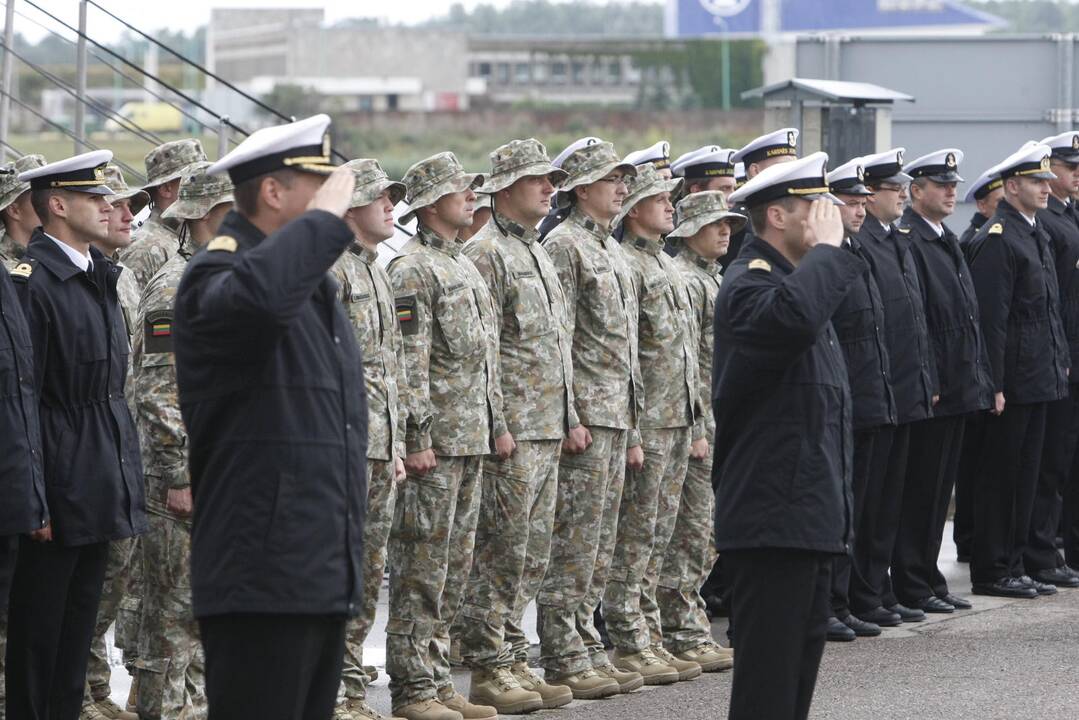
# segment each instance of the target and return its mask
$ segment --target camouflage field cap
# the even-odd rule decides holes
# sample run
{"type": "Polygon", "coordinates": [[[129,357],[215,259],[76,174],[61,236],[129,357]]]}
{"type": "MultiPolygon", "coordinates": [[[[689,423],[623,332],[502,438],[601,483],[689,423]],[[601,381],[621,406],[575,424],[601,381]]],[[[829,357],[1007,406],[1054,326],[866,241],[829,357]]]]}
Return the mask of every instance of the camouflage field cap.
{"type": "Polygon", "coordinates": [[[676,210],[677,225],[673,231],[667,235],[668,240],[693,236],[702,228],[708,224],[726,219],[731,225],[732,234],[745,226],[747,221],[746,216],[730,211],[724,194],[720,191],[703,191],[686,196],[678,204],[676,210]]]}
{"type": "Polygon", "coordinates": [[[629,178],[627,185],[629,194],[624,200],[619,214],[612,223],[612,227],[622,222],[632,208],[643,199],[665,192],[674,194],[678,192],[684,182],[684,178],[677,178],[665,179],[653,164],[649,163],[637,166],[637,172],[635,176],[629,178]]]}
{"type": "Polygon", "coordinates": [[[478,192],[476,201],[474,204],[474,210],[477,211],[481,209],[492,209],[491,195],[483,192],[478,192]]]}
{"type": "Polygon", "coordinates": [[[29,182],[20,182],[18,178],[19,174],[31,169],[42,167],[46,164],[45,158],[39,154],[30,154],[21,157],[10,163],[5,164],[0,170],[0,211],[9,206],[25,192],[31,189],[29,182]]]}
{"type": "Polygon", "coordinates": [[[198,220],[204,218],[216,205],[234,201],[233,192],[234,186],[226,174],[210,175],[205,171],[213,163],[202,161],[190,166],[182,176],[178,199],[162,213],[162,218],[174,218],[180,220],[198,220]]]}
{"type": "Polygon", "coordinates": [[[145,162],[147,181],[143,187],[147,190],[175,179],[181,178],[185,170],[195,163],[208,160],[199,140],[190,138],[167,142],[151,150],[145,157],[145,162]]]}
{"type": "Polygon", "coordinates": [[[415,216],[415,211],[434,203],[444,196],[449,194],[477,188],[483,184],[484,178],[482,174],[467,173],[453,152],[445,151],[420,161],[408,169],[403,179],[406,190],[406,201],[411,209],[400,218],[403,223],[410,222],[415,216]]]}
{"type": "Polygon", "coordinates": [[[525,140],[512,140],[498,148],[490,154],[492,169],[486,183],[477,192],[488,194],[493,194],[508,187],[521,178],[535,176],[547,176],[557,188],[568,176],[567,172],[552,165],[544,144],[533,138],[525,140]]]}
{"type": "Polygon", "coordinates": [[[150,201],[149,194],[140,188],[132,188],[128,186],[119,167],[114,164],[108,164],[105,169],[106,184],[113,190],[113,194],[105,197],[111,205],[123,200],[130,200],[130,209],[133,214],[138,214],[150,201]]]}
{"type": "Polygon", "coordinates": [[[628,176],[637,174],[638,168],[631,164],[623,162],[618,156],[612,143],[604,141],[599,141],[579,148],[564,159],[561,166],[568,174],[557,195],[558,207],[567,207],[570,201],[570,191],[576,187],[597,182],[618,169],[628,176]]]}
{"type": "Polygon", "coordinates": [[[359,207],[367,205],[375,201],[384,191],[389,190],[389,197],[393,206],[402,201],[405,195],[405,185],[400,182],[391,180],[376,160],[372,159],[353,159],[343,166],[352,169],[355,179],[355,186],[350,207],[359,207]]]}

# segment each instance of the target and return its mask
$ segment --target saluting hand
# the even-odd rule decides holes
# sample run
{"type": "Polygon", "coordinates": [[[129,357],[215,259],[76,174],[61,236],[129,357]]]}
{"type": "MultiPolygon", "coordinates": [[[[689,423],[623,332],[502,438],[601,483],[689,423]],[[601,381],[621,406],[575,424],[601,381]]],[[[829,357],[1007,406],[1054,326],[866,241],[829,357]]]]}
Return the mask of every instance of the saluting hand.
{"type": "Polygon", "coordinates": [[[355,178],[351,169],[346,167],[337,167],[327,178],[308,204],[307,210],[324,210],[342,218],[349,208],[355,184],[355,178]]]}
{"type": "Polygon", "coordinates": [[[817,199],[812,202],[807,219],[802,221],[804,233],[804,241],[808,247],[813,247],[818,244],[822,244],[837,247],[841,245],[844,235],[842,220],[839,210],[831,201],[824,199],[817,199]]]}

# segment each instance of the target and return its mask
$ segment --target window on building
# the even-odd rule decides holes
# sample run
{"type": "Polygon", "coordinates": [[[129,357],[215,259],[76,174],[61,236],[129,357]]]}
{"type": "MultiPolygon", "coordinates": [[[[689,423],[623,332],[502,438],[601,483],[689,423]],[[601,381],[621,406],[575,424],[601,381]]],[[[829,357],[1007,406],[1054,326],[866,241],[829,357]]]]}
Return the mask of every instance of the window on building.
{"type": "Polygon", "coordinates": [[[374,100],[372,96],[366,95],[362,95],[357,97],[357,108],[361,111],[372,111],[374,108],[374,100]]]}
{"type": "Polygon", "coordinates": [[[551,79],[553,83],[563,84],[566,82],[567,72],[567,66],[565,62],[553,62],[551,65],[551,79]]]}
{"type": "Polygon", "coordinates": [[[596,85],[601,85],[605,83],[606,79],[606,66],[598,57],[592,61],[590,72],[591,78],[591,84],[596,85]]]}
{"type": "Polygon", "coordinates": [[[500,84],[505,85],[509,84],[510,76],[510,70],[509,63],[498,63],[496,66],[496,81],[500,84]]]}
{"type": "Polygon", "coordinates": [[[399,102],[399,98],[397,94],[388,94],[386,97],[387,110],[394,111],[398,109],[399,102]]]}
{"type": "Polygon", "coordinates": [[[476,71],[473,76],[485,78],[490,78],[492,69],[490,62],[480,62],[476,64],[476,71]]]}
{"type": "Polygon", "coordinates": [[[547,63],[543,61],[539,61],[534,63],[532,67],[533,78],[535,83],[539,84],[546,83],[548,76],[548,67],[547,63]]]}
{"type": "Polygon", "coordinates": [[[585,85],[585,63],[580,61],[573,61],[571,68],[572,84],[577,85],[585,85]]]}
{"type": "Polygon", "coordinates": [[[514,82],[517,84],[529,84],[531,81],[531,69],[529,63],[523,62],[515,63],[514,72],[514,82]]]}
{"type": "Polygon", "coordinates": [[[618,85],[622,83],[622,65],[620,61],[615,60],[610,62],[608,65],[608,82],[612,85],[618,85]]]}

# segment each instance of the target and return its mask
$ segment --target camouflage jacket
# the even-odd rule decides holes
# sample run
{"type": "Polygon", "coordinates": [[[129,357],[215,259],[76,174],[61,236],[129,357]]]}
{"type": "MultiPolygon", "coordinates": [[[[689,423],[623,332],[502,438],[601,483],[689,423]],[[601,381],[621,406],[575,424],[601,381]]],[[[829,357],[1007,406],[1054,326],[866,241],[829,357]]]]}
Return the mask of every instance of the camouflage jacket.
{"type": "Polygon", "coordinates": [[[174,298],[188,260],[188,254],[182,250],[171,258],[147,284],[139,302],[131,357],[134,368],[132,394],[135,398],[136,411],[135,417],[141,443],[148,512],[180,519],[166,510],[167,490],[189,487],[190,483],[187,462],[187,434],[181,416],[178,400],[171,332],[174,298]]]}
{"type": "Polygon", "coordinates": [[[409,454],[431,448],[438,454],[450,456],[485,455],[493,450],[493,439],[508,430],[503,414],[498,364],[498,323],[491,297],[483,278],[461,250],[461,242],[444,240],[422,225],[414,238],[418,241],[413,251],[394,259],[388,269],[394,290],[396,311],[403,338],[405,369],[409,380],[405,403],[408,410],[405,441],[409,454]]]}
{"type": "Polygon", "coordinates": [[[566,304],[557,272],[547,252],[538,242],[538,232],[533,228],[526,228],[497,214],[462,248],[488,284],[496,309],[501,315],[499,350],[504,413],[509,430],[517,440],[562,439],[568,429],[580,424],[574,405],[571,348],[572,340],[568,329],[566,304]]]}
{"type": "Polygon", "coordinates": [[[653,241],[632,235],[627,230],[622,245],[638,299],[638,354],[645,395],[645,409],[640,421],[641,428],[661,428],[690,427],[701,413],[697,361],[697,349],[690,331],[689,300],[680,274],[662,248],[662,241],[653,241]]]}
{"type": "Polygon", "coordinates": [[[178,236],[172,225],[161,218],[160,211],[155,208],[145,223],[135,231],[132,245],[127,248],[120,258],[121,263],[132,271],[141,288],[145,287],[151,279],[169,259],[176,254],[180,244],[178,236]]]}
{"type": "Polygon", "coordinates": [[[707,438],[710,444],[714,442],[715,422],[710,408],[714,327],[714,317],[715,303],[721,282],[720,267],[717,262],[708,261],[683,245],[679,253],[673,260],[673,264],[681,273],[688,296],[692,321],[690,330],[697,347],[699,390],[705,408],[694,424],[692,439],[707,438]]]}
{"type": "Polygon", "coordinates": [[[402,360],[403,343],[395,312],[394,297],[388,274],[376,261],[377,253],[354,243],[333,266],[332,271],[341,288],[341,298],[354,329],[358,344],[362,349],[368,408],[368,458],[387,461],[405,454],[404,440],[405,418],[399,399],[399,391],[407,387],[402,360]]]}
{"type": "Polygon", "coordinates": [[[125,265],[117,263],[123,268],[118,279],[117,290],[118,297],[128,330],[129,337],[134,335],[136,318],[141,294],[141,286],[130,269],[125,265]]]}
{"type": "Polygon", "coordinates": [[[607,231],[575,207],[566,219],[548,235],[544,243],[557,269],[567,303],[569,322],[572,331],[573,385],[577,412],[583,425],[630,430],[630,447],[640,444],[638,429],[643,412],[644,394],[637,354],[637,300],[624,252],[607,231]]]}
{"type": "Polygon", "coordinates": [[[10,271],[18,264],[25,252],[25,248],[20,246],[12,240],[0,222],[0,262],[10,271]]]}

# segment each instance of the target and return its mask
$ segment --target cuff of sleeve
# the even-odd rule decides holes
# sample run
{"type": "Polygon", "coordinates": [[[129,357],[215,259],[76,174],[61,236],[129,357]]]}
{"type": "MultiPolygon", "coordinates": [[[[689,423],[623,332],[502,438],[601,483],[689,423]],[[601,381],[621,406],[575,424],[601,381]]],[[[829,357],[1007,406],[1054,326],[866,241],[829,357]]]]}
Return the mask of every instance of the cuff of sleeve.
{"type": "Polygon", "coordinates": [[[493,424],[493,433],[492,437],[496,438],[500,437],[509,431],[508,426],[503,415],[499,414],[494,417],[493,424]]]}
{"type": "Polygon", "coordinates": [[[166,481],[169,489],[180,489],[190,487],[190,477],[185,466],[184,468],[166,469],[163,474],[163,477],[166,481]]]}
{"type": "Polygon", "coordinates": [[[429,430],[417,430],[406,433],[405,447],[408,454],[418,453],[429,449],[433,446],[429,430]]]}
{"type": "Polygon", "coordinates": [[[692,426],[691,440],[695,441],[706,437],[706,429],[703,423],[697,423],[692,426]]]}
{"type": "Polygon", "coordinates": [[[639,446],[642,444],[641,437],[640,433],[638,429],[631,429],[629,432],[627,442],[627,448],[631,448],[639,446]]]}

